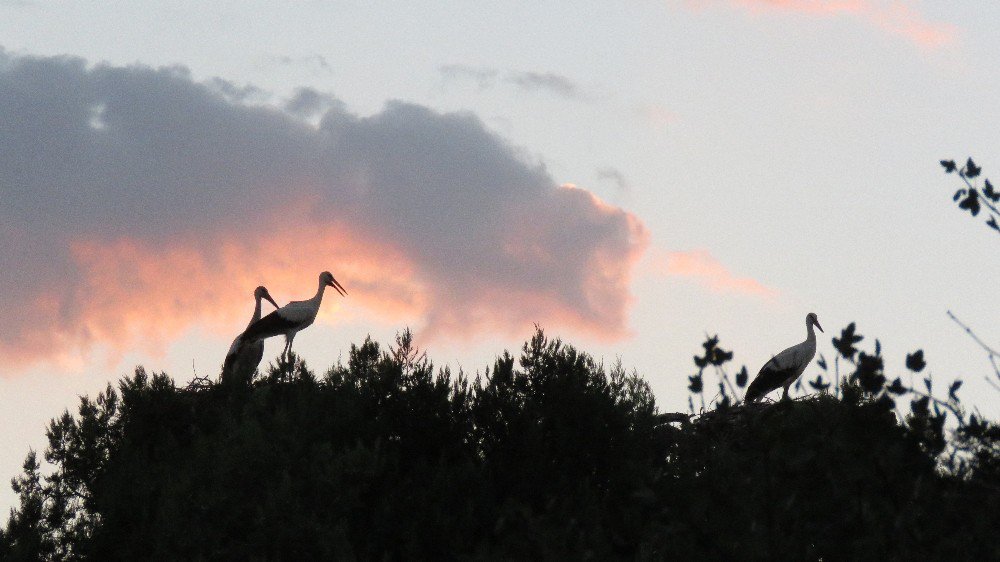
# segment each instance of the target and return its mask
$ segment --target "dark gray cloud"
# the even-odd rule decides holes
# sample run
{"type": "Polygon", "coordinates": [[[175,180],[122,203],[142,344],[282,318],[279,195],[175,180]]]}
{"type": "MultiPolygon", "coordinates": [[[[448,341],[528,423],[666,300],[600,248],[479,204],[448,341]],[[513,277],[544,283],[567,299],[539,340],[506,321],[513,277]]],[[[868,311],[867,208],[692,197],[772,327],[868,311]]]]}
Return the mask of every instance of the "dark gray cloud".
{"type": "Polygon", "coordinates": [[[310,118],[322,114],[336,107],[341,114],[345,112],[343,104],[333,95],[321,92],[311,88],[298,88],[294,94],[284,105],[285,110],[294,115],[305,118],[310,118]]]}
{"type": "Polygon", "coordinates": [[[214,77],[205,83],[230,100],[238,102],[266,101],[269,97],[268,93],[261,89],[253,85],[238,85],[232,82],[218,77],[214,77]]]}
{"type": "MultiPolygon", "coordinates": [[[[283,108],[241,104],[241,96],[220,93],[219,82],[196,83],[183,68],[92,66],[77,58],[0,55],[0,198],[0,303],[9,318],[0,337],[0,349],[31,359],[98,341],[118,318],[104,309],[117,306],[114,293],[148,289],[139,302],[172,318],[174,324],[199,321],[196,306],[181,305],[177,286],[146,287],[149,268],[118,264],[121,274],[107,275],[109,260],[169,259],[209,276],[226,270],[236,248],[270,267],[297,267],[288,256],[253,256],[252,250],[281,236],[282,244],[319,235],[321,224],[334,225],[346,240],[311,240],[319,252],[331,248],[317,263],[343,259],[355,265],[331,263],[327,268],[342,272],[371,299],[389,298],[400,284],[410,287],[427,332],[469,335],[485,329],[525,330],[525,323],[548,320],[613,337],[624,332],[629,276],[646,237],[641,223],[629,213],[602,203],[584,190],[559,188],[540,163],[531,161],[469,113],[440,114],[418,105],[394,101],[371,117],[358,117],[330,96],[304,89],[283,108]],[[336,248],[369,248],[365,255],[336,253],[336,248]],[[87,296],[97,292],[109,295],[99,309],[87,296]],[[322,112],[318,122],[302,118],[322,112]]],[[[227,279],[207,279],[204,284],[226,284],[227,279]]],[[[245,286],[233,287],[244,301],[245,286]]]]}

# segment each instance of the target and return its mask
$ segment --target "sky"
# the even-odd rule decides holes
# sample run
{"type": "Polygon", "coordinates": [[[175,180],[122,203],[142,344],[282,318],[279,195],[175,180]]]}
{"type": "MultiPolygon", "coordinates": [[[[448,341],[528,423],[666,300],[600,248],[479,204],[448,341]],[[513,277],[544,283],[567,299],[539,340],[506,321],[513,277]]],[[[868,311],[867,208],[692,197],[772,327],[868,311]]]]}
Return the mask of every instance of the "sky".
{"type": "MultiPolygon", "coordinates": [[[[879,337],[890,375],[903,374],[904,355],[921,347],[936,380],[965,379],[960,397],[989,416],[1000,417],[1000,393],[984,380],[992,372],[985,355],[945,313],[950,310],[996,347],[1000,305],[990,291],[1000,276],[997,235],[953,207],[957,177],[944,175],[937,160],[974,156],[987,175],[1000,168],[999,52],[990,43],[1000,10],[995,2],[872,0],[673,0],[620,2],[384,3],[296,1],[95,3],[0,0],[0,355],[0,475],[15,476],[29,448],[44,450],[46,422],[142,365],[184,383],[194,376],[216,376],[230,342],[250,318],[253,288],[263,283],[280,304],[313,296],[320,271],[330,270],[349,292],[345,298],[328,291],[316,324],[295,339],[295,350],[319,372],[338,362],[367,335],[386,343],[408,326],[435,364],[474,375],[530,337],[536,324],[609,364],[619,360],[649,381],[662,411],[686,411],[688,378],[705,335],[716,335],[752,373],[779,350],[805,339],[805,314],[816,311],[823,328],[817,352],[832,358],[831,338],[852,321],[870,344],[879,337]]],[[[266,343],[265,362],[279,354],[283,341],[266,343]]],[[[0,511],[14,504],[13,492],[2,489],[0,511]]]]}

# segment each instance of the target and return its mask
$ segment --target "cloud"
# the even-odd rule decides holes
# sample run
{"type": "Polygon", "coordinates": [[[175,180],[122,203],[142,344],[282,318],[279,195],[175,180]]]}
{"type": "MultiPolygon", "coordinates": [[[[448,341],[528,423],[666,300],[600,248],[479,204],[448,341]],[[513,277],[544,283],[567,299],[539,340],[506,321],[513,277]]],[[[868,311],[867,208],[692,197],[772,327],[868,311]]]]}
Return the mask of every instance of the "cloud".
{"type": "Polygon", "coordinates": [[[328,95],[302,91],[284,108],[245,104],[219,91],[218,83],[195,83],[183,68],[89,66],[82,59],[14,56],[0,52],[0,113],[6,116],[0,135],[0,198],[0,305],[5,315],[0,347],[8,366],[79,355],[101,346],[114,349],[157,348],[193,325],[223,332],[241,326],[249,314],[252,288],[263,282],[282,303],[312,295],[318,273],[329,268],[348,289],[350,297],[323,306],[324,319],[341,306],[392,320],[413,323],[425,337],[469,338],[491,332],[522,333],[534,322],[577,330],[608,339],[625,335],[631,272],[647,241],[646,229],[634,215],[603,202],[586,190],[558,186],[540,163],[531,160],[468,113],[439,114],[419,105],[395,102],[370,117],[357,117],[328,95]]]}
{"type": "Polygon", "coordinates": [[[298,56],[291,56],[285,55],[276,57],[276,61],[280,64],[286,66],[300,66],[313,69],[328,74],[333,74],[333,68],[324,56],[317,54],[312,55],[298,56]]]}
{"type": "Polygon", "coordinates": [[[737,277],[706,250],[697,249],[690,251],[658,252],[651,256],[653,270],[660,275],[688,279],[699,283],[716,293],[727,293],[747,295],[766,298],[775,298],[779,294],[776,290],[766,286],[754,279],[747,277],[737,277]]]}
{"type": "Polygon", "coordinates": [[[439,71],[446,80],[471,80],[475,82],[480,90],[484,90],[488,88],[493,87],[496,83],[498,72],[494,69],[483,67],[476,67],[460,64],[448,64],[439,67],[439,71]]]}
{"type": "Polygon", "coordinates": [[[532,92],[537,91],[546,91],[565,98],[576,98],[580,97],[579,87],[567,77],[549,72],[544,73],[530,72],[512,72],[506,76],[505,81],[515,85],[524,90],[532,92]]]}
{"type": "Polygon", "coordinates": [[[311,88],[305,87],[297,89],[292,98],[287,101],[284,105],[284,110],[296,116],[309,119],[315,117],[320,116],[335,107],[342,112],[345,111],[342,103],[333,96],[329,94],[320,92],[311,88]]]}
{"type": "Polygon", "coordinates": [[[569,78],[552,72],[510,71],[502,73],[496,69],[459,64],[451,64],[439,66],[439,71],[446,80],[457,81],[473,81],[481,91],[492,88],[501,83],[509,84],[523,91],[531,93],[545,92],[569,99],[578,99],[583,97],[580,87],[569,78]]]}
{"type": "Polygon", "coordinates": [[[615,185],[621,192],[629,192],[631,189],[631,184],[621,171],[613,167],[608,166],[597,169],[597,179],[604,181],[609,181],[615,185]]]}
{"type": "Polygon", "coordinates": [[[755,13],[779,12],[798,13],[820,17],[847,16],[859,19],[885,32],[903,37],[923,48],[933,49],[945,46],[955,40],[956,28],[950,24],[928,20],[908,2],[901,0],[688,0],[687,5],[695,7],[703,7],[711,5],[722,4],[755,13]]]}

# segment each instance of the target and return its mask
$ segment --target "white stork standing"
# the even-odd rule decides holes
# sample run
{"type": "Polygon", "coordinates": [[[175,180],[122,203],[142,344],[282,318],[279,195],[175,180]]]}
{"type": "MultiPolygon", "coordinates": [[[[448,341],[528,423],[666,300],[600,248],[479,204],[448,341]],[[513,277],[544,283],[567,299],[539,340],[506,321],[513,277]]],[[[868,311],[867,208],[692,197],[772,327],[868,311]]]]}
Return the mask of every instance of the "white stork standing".
{"type": "Polygon", "coordinates": [[[284,334],[286,342],[282,355],[287,356],[290,352],[293,340],[296,334],[313,323],[317,315],[326,286],[334,287],[342,296],[346,296],[346,291],[330,272],[322,272],[319,277],[319,285],[316,294],[310,299],[302,301],[292,301],[283,307],[279,308],[248,327],[241,336],[245,341],[259,342],[266,338],[284,334]]]}
{"type": "MultiPolygon", "coordinates": [[[[263,356],[264,347],[262,341],[256,341],[244,343],[244,339],[241,334],[234,339],[228,352],[223,367],[222,378],[223,382],[235,382],[236,379],[248,381],[259,364],[263,356]]],[[[248,328],[261,319],[261,302],[264,298],[276,308],[280,308],[264,286],[258,286],[254,291],[255,307],[248,328]]]]}
{"type": "Polygon", "coordinates": [[[745,402],[750,403],[780,387],[784,388],[783,399],[787,398],[790,385],[802,374],[815,355],[816,349],[816,337],[813,328],[814,324],[822,332],[816,313],[809,313],[806,318],[807,330],[807,337],[805,341],[784,350],[770,359],[761,369],[757,376],[750,384],[745,395],[745,402]]]}

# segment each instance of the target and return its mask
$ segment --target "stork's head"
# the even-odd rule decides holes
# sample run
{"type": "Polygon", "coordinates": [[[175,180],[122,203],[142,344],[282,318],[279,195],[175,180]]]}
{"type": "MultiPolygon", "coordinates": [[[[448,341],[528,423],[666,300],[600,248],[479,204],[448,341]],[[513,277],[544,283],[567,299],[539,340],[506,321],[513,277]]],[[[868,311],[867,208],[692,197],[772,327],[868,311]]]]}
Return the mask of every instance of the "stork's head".
{"type": "Polygon", "coordinates": [[[272,304],[276,308],[280,308],[270,295],[267,289],[263,286],[258,286],[254,291],[254,297],[258,300],[265,299],[272,304]]]}
{"type": "Polygon", "coordinates": [[[332,287],[338,291],[342,296],[346,296],[346,291],[334,277],[330,272],[326,271],[320,274],[320,283],[323,285],[327,285],[332,287]]]}
{"type": "Polygon", "coordinates": [[[807,327],[811,325],[815,325],[821,332],[824,332],[818,321],[818,318],[816,314],[811,312],[807,316],[806,321],[807,323],[807,327]]]}

